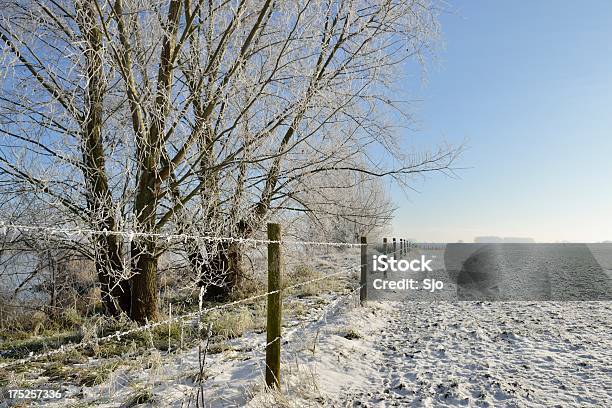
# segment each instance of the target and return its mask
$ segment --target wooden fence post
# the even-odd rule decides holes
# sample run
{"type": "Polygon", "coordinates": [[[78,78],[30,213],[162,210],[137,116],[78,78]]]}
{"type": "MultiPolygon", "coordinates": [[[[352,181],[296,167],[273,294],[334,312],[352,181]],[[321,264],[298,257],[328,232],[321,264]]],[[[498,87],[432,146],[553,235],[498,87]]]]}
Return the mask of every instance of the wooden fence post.
{"type": "Polygon", "coordinates": [[[388,247],[387,238],[383,238],[383,254],[387,255],[388,253],[388,247]]]}
{"type": "Polygon", "coordinates": [[[361,257],[360,255],[361,263],[361,277],[360,282],[361,286],[360,291],[360,303],[362,304],[367,298],[367,261],[368,263],[367,254],[367,241],[366,237],[361,237],[360,244],[361,242],[361,257]]]}
{"type": "Polygon", "coordinates": [[[280,390],[280,368],[281,346],[281,319],[282,313],[281,290],[281,278],[283,270],[283,258],[281,244],[281,225],[268,222],[267,228],[268,236],[268,240],[279,242],[268,243],[268,292],[274,292],[267,295],[267,324],[266,371],[265,379],[267,387],[275,387],[280,390]]]}
{"type": "Polygon", "coordinates": [[[396,259],[397,257],[397,245],[396,238],[393,238],[393,258],[396,259]]]}

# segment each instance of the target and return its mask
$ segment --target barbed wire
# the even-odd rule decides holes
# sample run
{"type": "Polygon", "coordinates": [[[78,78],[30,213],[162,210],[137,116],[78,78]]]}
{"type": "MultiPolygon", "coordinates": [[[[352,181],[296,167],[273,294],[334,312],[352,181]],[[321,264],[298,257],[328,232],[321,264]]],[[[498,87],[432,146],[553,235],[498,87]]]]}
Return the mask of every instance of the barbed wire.
{"type": "MultiPolygon", "coordinates": [[[[371,243],[355,243],[323,241],[293,240],[274,240],[238,237],[191,234],[176,234],[136,231],[99,230],[88,228],[68,228],[33,225],[7,223],[0,220],[0,235],[5,235],[10,230],[19,232],[28,231],[38,231],[45,232],[51,235],[64,235],[68,237],[89,236],[99,235],[108,236],[120,236],[126,238],[131,241],[137,238],[145,237],[163,239],[170,241],[184,241],[191,240],[211,242],[221,242],[251,244],[275,244],[301,246],[357,247],[368,246],[381,246],[381,242],[371,243]]],[[[386,251],[388,254],[413,249],[441,249],[447,244],[443,243],[420,243],[411,241],[404,249],[399,248],[395,251],[391,250],[386,251]]],[[[391,242],[387,245],[392,246],[391,242]]]]}
{"type": "Polygon", "coordinates": [[[85,228],[66,228],[43,226],[16,224],[10,224],[0,221],[0,235],[5,235],[10,230],[19,232],[28,231],[38,231],[45,232],[51,235],[64,235],[68,237],[75,237],[87,235],[118,236],[126,238],[130,241],[140,237],[165,239],[169,241],[184,241],[191,240],[211,242],[220,242],[252,244],[274,244],[304,246],[358,247],[365,246],[369,244],[339,242],[309,241],[273,240],[237,237],[228,237],[209,235],[185,234],[170,234],[149,232],[133,231],[100,230],[85,228]]]}

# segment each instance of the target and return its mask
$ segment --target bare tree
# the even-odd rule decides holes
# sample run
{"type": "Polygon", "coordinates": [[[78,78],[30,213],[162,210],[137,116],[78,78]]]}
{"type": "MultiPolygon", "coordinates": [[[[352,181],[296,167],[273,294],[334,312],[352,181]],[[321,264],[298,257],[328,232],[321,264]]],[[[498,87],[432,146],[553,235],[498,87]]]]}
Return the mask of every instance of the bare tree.
{"type": "MultiPolygon", "coordinates": [[[[249,237],[259,232],[267,218],[279,211],[323,211],[350,214],[350,201],[324,192],[356,185],[366,188],[374,178],[388,177],[406,188],[414,175],[450,169],[460,149],[445,147],[418,156],[402,148],[394,122],[405,107],[393,97],[392,88],[408,61],[425,59],[438,34],[437,6],[426,1],[334,1],[276,2],[269,0],[206,1],[196,0],[170,0],[153,3],[142,0],[12,0],[0,13],[0,37],[3,47],[0,119],[2,180],[14,196],[26,192],[55,210],[60,221],[110,231],[128,229],[151,234],[171,230],[192,234],[249,237]]],[[[157,261],[171,245],[146,234],[127,241],[114,234],[99,234],[90,242],[109,314],[124,311],[139,322],[157,318],[157,261]]],[[[240,282],[242,250],[236,242],[210,242],[191,239],[181,243],[201,283],[209,286],[208,295],[225,294],[240,282]]]]}
{"type": "MultiPolygon", "coordinates": [[[[103,147],[104,95],[107,91],[107,76],[111,76],[103,67],[104,53],[101,34],[92,2],[38,2],[16,1],[5,4],[0,19],[0,37],[4,51],[2,104],[0,116],[0,132],[3,141],[0,162],[9,190],[6,195],[28,193],[32,199],[43,201],[63,215],[57,222],[75,221],[77,225],[85,225],[96,229],[112,231],[117,228],[105,159],[105,149],[114,148],[114,142],[103,147]]],[[[118,278],[123,270],[121,255],[121,243],[115,235],[94,237],[93,248],[104,303],[109,313],[116,315],[129,304],[129,290],[125,281],[118,278]]]]}

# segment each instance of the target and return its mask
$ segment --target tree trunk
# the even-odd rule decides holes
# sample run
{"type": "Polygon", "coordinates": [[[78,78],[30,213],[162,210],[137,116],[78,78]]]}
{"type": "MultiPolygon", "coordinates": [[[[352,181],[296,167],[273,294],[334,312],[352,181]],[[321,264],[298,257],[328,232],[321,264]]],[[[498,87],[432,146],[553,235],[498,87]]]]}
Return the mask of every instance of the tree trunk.
{"type": "MultiPolygon", "coordinates": [[[[157,271],[158,255],[156,251],[156,242],[154,237],[144,236],[132,242],[131,251],[132,260],[131,295],[131,306],[130,317],[140,323],[156,320],[158,316],[157,309],[157,271]]],[[[154,175],[146,167],[141,173],[135,205],[135,211],[138,223],[148,232],[154,232],[156,210],[157,206],[156,195],[158,185],[154,180],[154,175]]]]}
{"type": "Polygon", "coordinates": [[[158,259],[155,253],[155,245],[153,239],[147,240],[143,239],[143,242],[137,242],[132,244],[132,253],[136,254],[133,263],[133,271],[136,274],[131,278],[132,286],[131,309],[130,317],[141,324],[158,319],[157,302],[157,267],[158,259]]]}
{"type": "MultiPolygon", "coordinates": [[[[87,203],[93,227],[100,230],[114,231],[115,220],[112,214],[113,203],[105,167],[105,156],[102,136],[103,110],[103,101],[106,88],[103,74],[102,47],[102,34],[92,2],[83,3],[83,18],[78,20],[89,46],[85,52],[87,64],[87,96],[82,135],[83,175],[85,181],[87,196],[87,203]]],[[[122,311],[129,313],[130,295],[128,282],[121,280],[123,265],[121,254],[121,244],[116,235],[100,236],[95,239],[95,265],[101,289],[101,298],[107,314],[118,317],[122,311]]]]}
{"type": "MultiPolygon", "coordinates": [[[[157,89],[148,126],[144,125],[144,111],[142,102],[137,95],[127,28],[123,20],[121,0],[114,3],[123,51],[122,63],[126,70],[125,74],[132,114],[132,122],[136,138],[136,155],[140,173],[137,185],[134,212],[139,228],[148,233],[154,233],[156,229],[158,203],[162,179],[159,168],[163,156],[166,133],[166,121],[170,107],[170,97],[172,91],[176,38],[181,12],[182,0],[171,0],[168,9],[168,17],[165,25],[157,78],[157,89]]],[[[157,320],[157,258],[155,238],[145,237],[132,243],[131,253],[133,261],[132,292],[130,317],[140,323],[157,320]]]]}
{"type": "MultiPolygon", "coordinates": [[[[156,238],[151,236],[142,236],[131,243],[132,270],[131,285],[132,292],[130,317],[140,323],[156,320],[158,316],[157,309],[157,269],[158,257],[156,245],[156,238]]],[[[156,180],[156,174],[153,169],[154,167],[153,152],[147,151],[138,186],[134,210],[138,224],[144,231],[152,233],[155,229],[157,202],[157,196],[159,189],[159,184],[156,180]]]]}

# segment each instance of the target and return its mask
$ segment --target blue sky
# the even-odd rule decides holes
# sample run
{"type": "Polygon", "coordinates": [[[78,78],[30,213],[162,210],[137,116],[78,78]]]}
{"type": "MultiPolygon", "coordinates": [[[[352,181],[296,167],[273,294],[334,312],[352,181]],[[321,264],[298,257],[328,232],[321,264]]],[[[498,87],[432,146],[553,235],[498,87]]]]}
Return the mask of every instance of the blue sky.
{"type": "Polygon", "coordinates": [[[420,101],[414,111],[420,123],[418,132],[405,132],[407,143],[432,144],[444,139],[454,143],[468,139],[468,148],[458,164],[470,168],[459,172],[460,180],[437,175],[414,185],[419,192],[404,193],[395,188],[391,194],[399,207],[393,227],[395,235],[413,238],[423,241],[454,242],[461,240],[472,242],[474,237],[485,235],[531,237],[540,242],[563,240],[586,242],[612,240],[612,2],[602,0],[576,1],[519,1],[454,1],[450,12],[441,17],[445,45],[430,68],[424,85],[417,79],[405,90],[420,101]]]}

